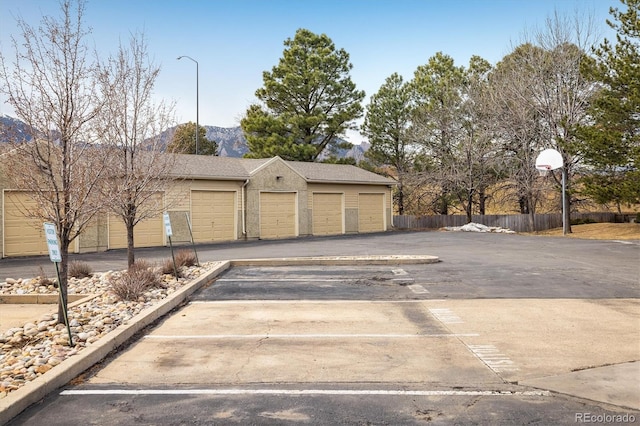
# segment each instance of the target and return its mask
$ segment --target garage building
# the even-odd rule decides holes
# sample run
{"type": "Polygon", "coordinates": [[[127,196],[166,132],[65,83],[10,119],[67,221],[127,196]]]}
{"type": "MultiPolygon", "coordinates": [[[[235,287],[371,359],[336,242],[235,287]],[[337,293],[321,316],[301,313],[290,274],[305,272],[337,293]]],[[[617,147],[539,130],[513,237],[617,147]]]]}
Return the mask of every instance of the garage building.
{"type": "MultiPolygon", "coordinates": [[[[267,159],[247,159],[224,157],[185,155],[176,155],[175,164],[169,175],[175,178],[165,191],[156,195],[155,201],[169,213],[173,231],[172,242],[176,244],[189,243],[192,237],[196,243],[211,243],[247,239],[277,239],[316,235],[333,235],[385,231],[390,229],[392,221],[392,196],[393,180],[350,165],[286,161],[278,157],[267,159]]],[[[28,192],[10,186],[0,174],[0,187],[2,191],[0,202],[1,257],[40,255],[48,253],[42,231],[42,224],[26,217],[24,213],[34,203],[28,192]]],[[[74,252],[99,251],[126,247],[126,234],[124,226],[118,218],[105,213],[95,219],[94,223],[71,245],[74,252]]],[[[157,216],[137,225],[134,239],[136,247],[168,245],[164,232],[161,211],[157,216]]]]}

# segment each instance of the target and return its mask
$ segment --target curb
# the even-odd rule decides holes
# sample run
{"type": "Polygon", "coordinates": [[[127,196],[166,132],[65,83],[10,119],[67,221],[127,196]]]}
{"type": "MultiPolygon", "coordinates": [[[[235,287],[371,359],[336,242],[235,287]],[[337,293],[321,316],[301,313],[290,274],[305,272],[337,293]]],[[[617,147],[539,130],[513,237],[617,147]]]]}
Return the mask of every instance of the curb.
{"type": "MultiPolygon", "coordinates": [[[[421,264],[436,263],[440,261],[437,256],[419,255],[414,256],[406,255],[370,256],[349,256],[249,259],[219,261],[218,265],[168,297],[159,304],[148,308],[130,319],[128,323],[120,325],[89,347],[84,349],[77,355],[70,357],[41,376],[10,393],[0,401],[0,424],[5,424],[30,406],[41,400],[50,393],[63,386],[102,360],[110,353],[126,342],[138,332],[181,304],[207,281],[234,266],[336,265],[354,265],[365,264],[369,265],[390,264],[421,264]]],[[[84,303],[84,299],[75,303],[84,303]]]]}
{"type": "Polygon", "coordinates": [[[272,266],[305,265],[310,266],[319,265],[334,265],[338,266],[363,264],[370,265],[393,264],[427,264],[440,262],[439,258],[435,256],[425,255],[367,255],[363,256],[333,256],[284,258],[240,259],[231,261],[231,266],[272,266]]]}

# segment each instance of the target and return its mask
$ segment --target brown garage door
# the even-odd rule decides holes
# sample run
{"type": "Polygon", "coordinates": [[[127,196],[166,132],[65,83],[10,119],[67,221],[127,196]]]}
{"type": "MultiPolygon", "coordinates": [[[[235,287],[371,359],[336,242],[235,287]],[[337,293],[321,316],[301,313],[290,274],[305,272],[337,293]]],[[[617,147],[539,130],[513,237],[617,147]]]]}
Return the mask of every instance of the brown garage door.
{"type": "Polygon", "coordinates": [[[359,232],[377,232],[386,230],[385,224],[384,203],[384,194],[360,193],[358,197],[358,214],[359,232]]]}
{"type": "Polygon", "coordinates": [[[313,230],[313,235],[334,235],[344,233],[343,220],[343,195],[340,193],[313,193],[313,218],[312,222],[313,230]]]}
{"type": "Polygon", "coordinates": [[[193,190],[191,194],[192,230],[194,241],[200,243],[218,241],[227,241],[236,239],[236,219],[235,208],[236,192],[232,191],[213,191],[193,190]]]}
{"type": "Polygon", "coordinates": [[[297,236],[296,193],[274,192],[262,192],[260,195],[260,238],[268,239],[275,238],[284,238],[297,236]]]}
{"type": "Polygon", "coordinates": [[[16,256],[39,255],[47,254],[48,250],[44,236],[44,231],[42,221],[25,217],[24,211],[34,210],[38,207],[36,203],[26,192],[15,192],[5,191],[4,196],[4,256],[16,256]]]}
{"type": "MultiPolygon", "coordinates": [[[[134,228],[134,247],[155,247],[164,245],[164,229],[162,213],[158,213],[157,215],[148,219],[138,223],[134,228]]],[[[127,246],[126,228],[120,217],[111,214],[109,217],[109,249],[126,248],[127,246]]],[[[162,194],[157,194],[154,201],[158,206],[162,206],[162,194]]]]}

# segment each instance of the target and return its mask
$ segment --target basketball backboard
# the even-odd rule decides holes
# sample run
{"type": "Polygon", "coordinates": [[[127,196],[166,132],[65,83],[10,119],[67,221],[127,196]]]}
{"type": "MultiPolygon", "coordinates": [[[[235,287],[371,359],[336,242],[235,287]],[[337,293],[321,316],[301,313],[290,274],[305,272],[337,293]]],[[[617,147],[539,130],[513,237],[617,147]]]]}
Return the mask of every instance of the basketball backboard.
{"type": "Polygon", "coordinates": [[[535,165],[536,169],[541,170],[553,170],[563,167],[563,162],[562,155],[558,151],[554,149],[545,149],[540,153],[536,159],[535,165]]]}

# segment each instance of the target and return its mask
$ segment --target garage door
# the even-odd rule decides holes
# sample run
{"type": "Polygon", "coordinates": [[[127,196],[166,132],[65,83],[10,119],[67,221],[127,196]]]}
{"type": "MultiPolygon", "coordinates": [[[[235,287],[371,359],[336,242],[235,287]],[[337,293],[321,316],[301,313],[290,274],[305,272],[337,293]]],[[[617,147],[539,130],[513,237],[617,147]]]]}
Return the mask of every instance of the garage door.
{"type": "Polygon", "coordinates": [[[36,202],[24,192],[10,192],[8,191],[4,193],[5,218],[4,219],[4,256],[16,256],[39,255],[47,254],[48,250],[44,236],[42,221],[25,217],[23,212],[36,209],[36,202]]]}
{"type": "MultiPolygon", "coordinates": [[[[164,231],[162,213],[158,213],[156,216],[140,222],[134,227],[134,247],[155,247],[164,245],[164,231]]],[[[120,217],[111,214],[109,217],[109,249],[127,248],[127,243],[126,228],[120,217]]],[[[155,201],[159,207],[162,205],[162,195],[158,194],[155,201]]]]}
{"type": "Polygon", "coordinates": [[[297,236],[296,193],[284,193],[262,192],[260,195],[260,238],[268,239],[271,238],[284,238],[297,236]]]}
{"type": "Polygon", "coordinates": [[[334,235],[343,233],[343,195],[339,193],[313,193],[313,216],[312,223],[313,235],[334,235]]]}
{"type": "Polygon", "coordinates": [[[191,191],[192,230],[194,241],[199,243],[219,241],[228,241],[236,239],[236,218],[235,209],[236,191],[196,191],[191,191]]]}
{"type": "Polygon", "coordinates": [[[385,224],[384,203],[384,194],[372,194],[360,193],[358,197],[358,205],[359,209],[358,214],[359,232],[377,232],[386,230],[385,224]]]}

